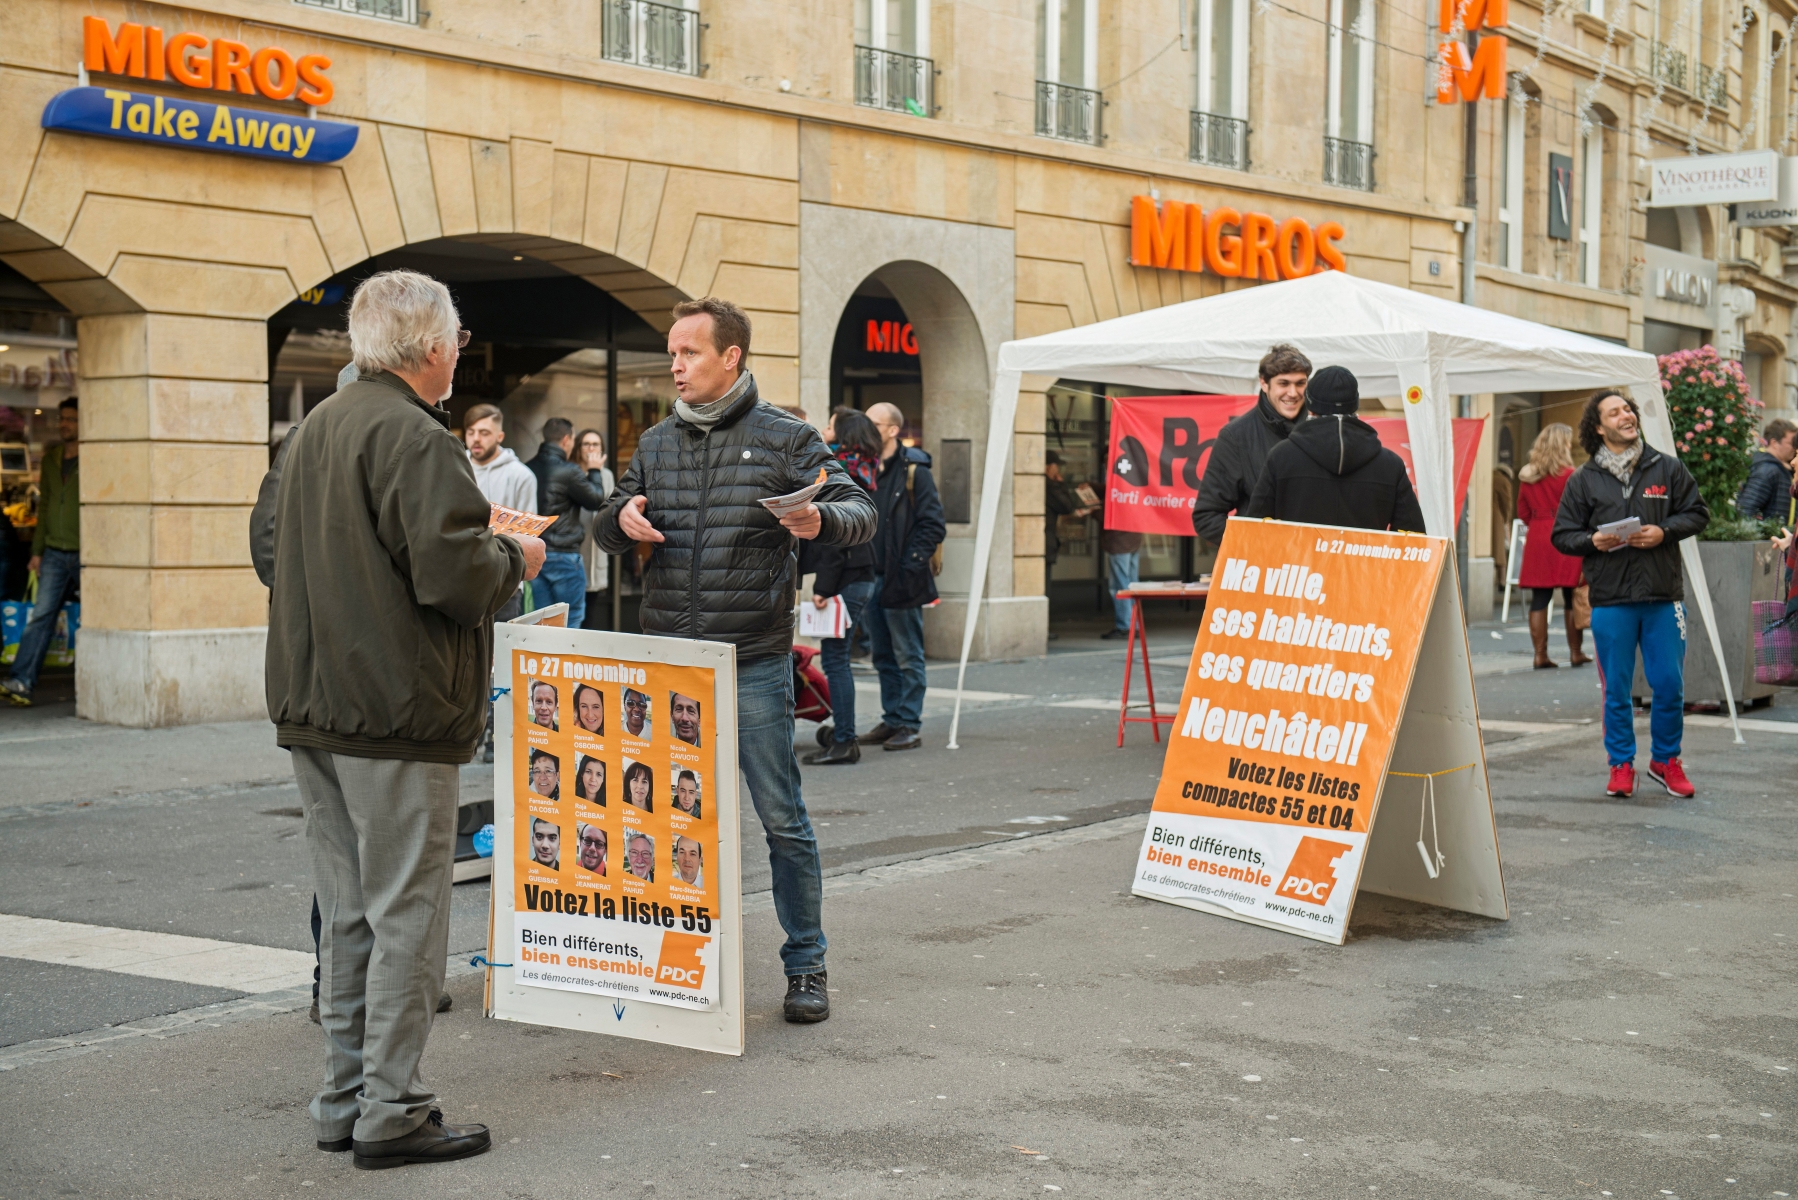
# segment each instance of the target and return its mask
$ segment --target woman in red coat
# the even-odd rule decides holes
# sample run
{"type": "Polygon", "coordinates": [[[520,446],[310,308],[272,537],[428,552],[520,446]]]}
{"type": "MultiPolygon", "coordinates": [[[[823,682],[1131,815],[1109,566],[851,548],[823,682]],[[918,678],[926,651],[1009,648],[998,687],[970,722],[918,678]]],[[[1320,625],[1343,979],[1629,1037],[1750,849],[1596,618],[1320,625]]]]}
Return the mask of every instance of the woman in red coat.
{"type": "Polygon", "coordinates": [[[1583,633],[1574,623],[1573,590],[1581,581],[1581,560],[1557,552],[1549,539],[1565,487],[1574,470],[1571,457],[1572,431],[1567,424],[1555,423],[1543,428],[1532,446],[1528,462],[1519,474],[1520,486],[1516,515],[1527,524],[1527,536],[1520,569],[1520,585],[1531,589],[1529,624],[1537,669],[1558,667],[1548,656],[1547,610],[1556,587],[1562,590],[1566,632],[1572,665],[1577,667],[1593,661],[1582,653],[1583,633]]]}

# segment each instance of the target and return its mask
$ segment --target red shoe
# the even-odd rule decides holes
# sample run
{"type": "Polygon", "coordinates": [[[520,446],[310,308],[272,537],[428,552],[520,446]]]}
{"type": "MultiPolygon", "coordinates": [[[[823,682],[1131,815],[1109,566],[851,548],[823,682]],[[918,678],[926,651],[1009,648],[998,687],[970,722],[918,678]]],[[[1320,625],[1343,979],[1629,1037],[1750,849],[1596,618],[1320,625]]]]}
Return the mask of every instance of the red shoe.
{"type": "Polygon", "coordinates": [[[1606,790],[1606,795],[1611,797],[1628,798],[1633,795],[1636,777],[1633,764],[1620,764],[1612,767],[1609,781],[1606,790]]]}
{"type": "Polygon", "coordinates": [[[1680,759],[1676,757],[1663,762],[1651,761],[1647,772],[1651,778],[1664,786],[1670,795],[1681,798],[1689,798],[1695,795],[1695,788],[1686,776],[1680,759]]]}

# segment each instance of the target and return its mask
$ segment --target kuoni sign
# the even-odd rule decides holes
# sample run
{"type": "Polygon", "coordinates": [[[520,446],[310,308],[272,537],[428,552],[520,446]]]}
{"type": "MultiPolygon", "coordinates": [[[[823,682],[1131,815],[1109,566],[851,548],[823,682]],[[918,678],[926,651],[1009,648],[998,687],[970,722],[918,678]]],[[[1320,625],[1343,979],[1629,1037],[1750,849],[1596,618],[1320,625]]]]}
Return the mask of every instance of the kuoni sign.
{"type": "Polygon", "coordinates": [[[1131,263],[1136,266],[1196,272],[1208,271],[1223,277],[1267,280],[1296,278],[1324,270],[1346,270],[1346,261],[1336,243],[1346,234],[1343,225],[1332,220],[1314,226],[1297,216],[1280,221],[1268,215],[1219,205],[1207,211],[1201,205],[1169,200],[1158,205],[1151,196],[1137,195],[1131,201],[1131,263]]]}

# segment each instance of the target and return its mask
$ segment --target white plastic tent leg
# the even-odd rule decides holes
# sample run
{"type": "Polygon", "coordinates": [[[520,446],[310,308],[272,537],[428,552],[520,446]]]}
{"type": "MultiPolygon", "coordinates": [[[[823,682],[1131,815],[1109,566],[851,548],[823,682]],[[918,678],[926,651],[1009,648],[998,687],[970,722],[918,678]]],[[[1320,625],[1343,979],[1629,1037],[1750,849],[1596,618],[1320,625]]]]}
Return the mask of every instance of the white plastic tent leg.
{"type": "Polygon", "coordinates": [[[986,460],[982,480],[975,546],[957,680],[954,710],[947,749],[959,749],[958,734],[966,667],[975,633],[987,575],[998,512],[1004,488],[1010,486],[1010,477],[1007,471],[1013,442],[1015,417],[1021,382],[1021,372],[1001,369],[995,381],[988,424],[986,460]]]}
{"type": "MultiPolygon", "coordinates": [[[[1689,595],[1697,604],[1729,703],[1729,716],[1736,745],[1744,743],[1737,716],[1737,704],[1717,627],[1707,581],[1695,538],[1688,538],[1679,543],[1689,595]]],[[[1658,384],[1634,384],[1629,390],[1643,416],[1643,435],[1650,445],[1666,454],[1674,454],[1672,429],[1665,405],[1664,394],[1658,384]]]]}
{"type": "Polygon", "coordinates": [[[1445,379],[1439,365],[1427,360],[1400,361],[1398,374],[1417,489],[1428,535],[1451,539],[1455,537],[1453,481],[1453,430],[1445,379]],[[1408,397],[1414,386],[1421,396],[1415,403],[1408,397]]]}

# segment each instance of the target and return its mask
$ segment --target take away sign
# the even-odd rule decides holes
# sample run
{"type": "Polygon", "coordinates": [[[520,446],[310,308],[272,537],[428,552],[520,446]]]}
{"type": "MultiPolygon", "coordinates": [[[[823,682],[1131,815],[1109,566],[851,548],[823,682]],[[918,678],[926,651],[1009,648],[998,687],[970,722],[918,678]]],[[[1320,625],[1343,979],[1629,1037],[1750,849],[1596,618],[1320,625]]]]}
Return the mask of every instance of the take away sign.
{"type": "Polygon", "coordinates": [[[1227,528],[1133,880],[1131,893],[1336,944],[1344,943],[1357,890],[1367,890],[1503,919],[1508,913],[1451,542],[1433,537],[1233,518],[1227,528]]]}
{"type": "MultiPolygon", "coordinates": [[[[1192,536],[1192,509],[1218,434],[1229,421],[1249,412],[1256,404],[1256,396],[1165,396],[1116,398],[1112,402],[1104,527],[1123,531],[1192,536]]],[[[1467,418],[1453,421],[1456,521],[1461,517],[1484,422],[1467,418]]],[[[1402,458],[1414,488],[1416,484],[1405,419],[1397,417],[1368,419],[1383,444],[1402,458]]]]}

